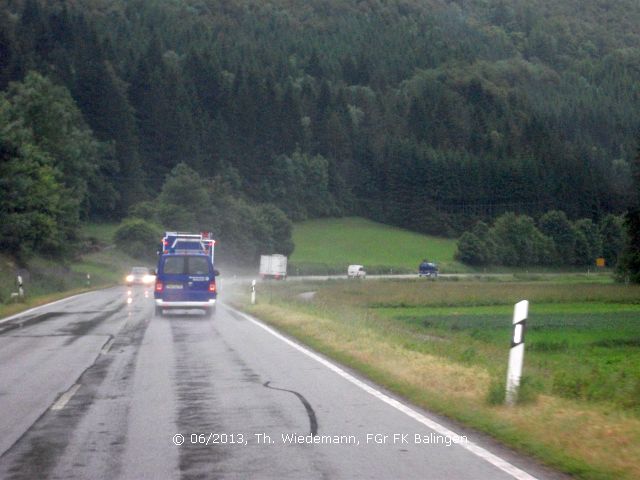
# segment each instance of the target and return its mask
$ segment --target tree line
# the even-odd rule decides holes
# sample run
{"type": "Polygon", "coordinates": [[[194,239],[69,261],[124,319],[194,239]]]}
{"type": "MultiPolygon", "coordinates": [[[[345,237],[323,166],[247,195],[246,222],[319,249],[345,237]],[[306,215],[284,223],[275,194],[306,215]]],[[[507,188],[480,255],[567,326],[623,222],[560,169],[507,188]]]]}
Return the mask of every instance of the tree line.
{"type": "Polygon", "coordinates": [[[615,267],[625,244],[626,237],[622,217],[611,215],[604,216],[598,224],[586,218],[571,222],[563,211],[550,211],[541,216],[537,222],[529,215],[517,215],[511,212],[499,216],[491,226],[481,221],[470,230],[462,234],[458,242],[455,258],[464,263],[475,266],[501,265],[518,267],[535,266],[570,266],[595,267],[597,258],[603,258],[607,267],[615,267]]]}
{"type": "MultiPolygon", "coordinates": [[[[79,243],[78,229],[82,219],[88,218],[92,210],[109,210],[115,207],[117,195],[115,188],[108,180],[114,161],[114,145],[95,139],[68,91],[39,74],[31,72],[23,82],[14,82],[0,98],[0,184],[3,193],[0,199],[0,248],[22,260],[35,253],[56,256],[73,254],[79,243]]],[[[293,251],[291,219],[276,205],[264,202],[257,204],[247,199],[239,189],[240,178],[236,175],[227,176],[203,177],[185,163],[179,163],[169,172],[158,194],[150,200],[138,202],[130,207],[126,218],[116,237],[117,244],[134,257],[149,259],[154,254],[164,226],[175,230],[215,232],[216,239],[224,245],[222,258],[239,263],[252,263],[263,253],[279,252],[288,255],[293,251]]],[[[291,197],[300,200],[315,193],[316,183],[306,186],[307,178],[317,180],[313,174],[316,159],[298,153],[291,159],[281,158],[300,182],[289,181],[280,188],[288,189],[291,197]]],[[[323,204],[327,199],[317,196],[313,199],[323,204]]]]}
{"type": "Polygon", "coordinates": [[[35,251],[45,254],[71,253],[76,244],[79,225],[82,218],[86,218],[90,211],[114,208],[116,188],[110,183],[104,181],[104,173],[113,159],[111,147],[96,140],[68,91],[36,73],[30,73],[22,83],[12,83],[7,92],[0,95],[0,183],[2,194],[0,198],[0,248],[19,257],[35,251]]]}
{"type": "Polygon", "coordinates": [[[255,265],[261,254],[280,253],[288,256],[295,249],[292,240],[292,223],[282,210],[270,203],[253,204],[238,194],[233,185],[233,180],[219,176],[212,178],[203,178],[185,163],[180,163],[171,171],[155,199],[139,203],[130,209],[129,215],[116,233],[117,244],[134,257],[150,259],[154,257],[161,237],[162,225],[178,231],[207,231],[215,233],[217,259],[242,265],[255,265]]]}
{"type": "MultiPolygon", "coordinates": [[[[563,210],[572,222],[585,217],[599,225],[608,214],[621,214],[631,201],[631,170],[640,120],[640,48],[640,5],[628,0],[605,6],[597,1],[550,3],[542,0],[481,2],[398,1],[252,2],[246,0],[94,1],[11,0],[0,4],[0,85],[7,106],[36,72],[70,112],[78,131],[91,132],[91,150],[77,164],[35,137],[28,142],[48,154],[48,160],[31,160],[58,172],[42,176],[43,188],[59,192],[62,204],[47,216],[66,219],[59,228],[33,217],[41,232],[62,229],[52,236],[72,237],[77,222],[89,219],[122,219],[140,202],[155,201],[177,165],[184,163],[204,179],[224,178],[231,197],[255,209],[264,204],[275,206],[292,220],[352,213],[418,231],[452,236],[511,211],[536,218],[551,210],[563,210]]],[[[16,132],[3,138],[3,159],[37,154],[21,150],[23,139],[16,132]]],[[[12,222],[8,234],[18,238],[28,230],[12,222]]],[[[19,118],[19,107],[13,107],[5,122],[19,118]]],[[[3,161],[3,169],[15,169],[20,162],[3,161]]]]}

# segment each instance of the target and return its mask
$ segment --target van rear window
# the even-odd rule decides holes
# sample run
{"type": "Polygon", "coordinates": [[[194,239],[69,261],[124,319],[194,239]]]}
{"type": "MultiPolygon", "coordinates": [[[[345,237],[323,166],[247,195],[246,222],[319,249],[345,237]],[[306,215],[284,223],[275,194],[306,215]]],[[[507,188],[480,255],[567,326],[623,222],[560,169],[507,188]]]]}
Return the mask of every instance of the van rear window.
{"type": "Polygon", "coordinates": [[[183,274],[184,270],[184,263],[185,259],[182,257],[169,257],[165,259],[163,272],[166,274],[183,274]]]}
{"type": "Polygon", "coordinates": [[[209,274],[209,264],[207,258],[203,257],[187,257],[187,270],[188,274],[193,275],[200,275],[209,274]]]}
{"type": "Polygon", "coordinates": [[[165,258],[163,270],[164,274],[177,274],[200,275],[209,275],[209,265],[208,258],[203,256],[185,256],[173,257],[174,256],[165,258]]]}

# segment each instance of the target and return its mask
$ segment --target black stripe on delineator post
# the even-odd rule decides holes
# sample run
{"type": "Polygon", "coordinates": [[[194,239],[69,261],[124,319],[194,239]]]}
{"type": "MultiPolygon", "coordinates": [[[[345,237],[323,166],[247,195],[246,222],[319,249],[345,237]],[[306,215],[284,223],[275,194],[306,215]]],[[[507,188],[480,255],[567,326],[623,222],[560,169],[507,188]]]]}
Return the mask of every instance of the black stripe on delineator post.
{"type": "Polygon", "coordinates": [[[523,366],[525,344],[524,344],[526,321],[528,314],[528,309],[529,303],[526,299],[517,303],[514,308],[513,323],[513,328],[506,383],[505,403],[513,406],[516,402],[523,366]]]}
{"type": "Polygon", "coordinates": [[[511,339],[511,343],[510,347],[512,348],[518,345],[525,343],[526,323],[526,319],[523,320],[515,324],[513,330],[511,339]]]}

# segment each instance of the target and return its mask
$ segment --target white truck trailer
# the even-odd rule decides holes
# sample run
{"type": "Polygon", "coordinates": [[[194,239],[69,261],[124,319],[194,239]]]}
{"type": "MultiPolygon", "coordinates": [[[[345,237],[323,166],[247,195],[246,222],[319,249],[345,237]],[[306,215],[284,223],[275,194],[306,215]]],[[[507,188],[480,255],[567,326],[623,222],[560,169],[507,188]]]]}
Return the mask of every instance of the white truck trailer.
{"type": "Polygon", "coordinates": [[[285,279],[287,274],[287,257],[280,254],[274,254],[270,255],[261,255],[259,273],[263,279],[271,278],[272,279],[285,279]]]}

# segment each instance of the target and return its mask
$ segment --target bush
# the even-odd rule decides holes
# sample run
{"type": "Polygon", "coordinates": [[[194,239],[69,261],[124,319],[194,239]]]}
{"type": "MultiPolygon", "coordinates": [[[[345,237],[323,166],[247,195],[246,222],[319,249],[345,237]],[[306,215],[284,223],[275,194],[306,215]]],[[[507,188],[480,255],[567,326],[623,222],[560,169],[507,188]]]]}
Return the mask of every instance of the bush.
{"type": "Polygon", "coordinates": [[[129,216],[131,217],[150,220],[156,220],[157,212],[158,208],[157,207],[156,202],[148,201],[143,201],[133,205],[129,209],[129,216]]]}
{"type": "Polygon", "coordinates": [[[555,249],[555,261],[560,264],[576,264],[576,231],[564,212],[555,210],[548,212],[541,217],[539,221],[539,228],[542,233],[554,241],[555,249]]]}
{"type": "Polygon", "coordinates": [[[454,256],[455,259],[463,263],[476,266],[487,264],[486,246],[485,242],[483,242],[474,234],[466,231],[460,238],[457,245],[457,250],[454,256]]]}
{"type": "Polygon", "coordinates": [[[587,266],[595,264],[595,258],[592,253],[592,248],[588,239],[584,232],[576,227],[574,233],[575,233],[574,256],[574,265],[581,266],[587,266]]]}
{"type": "Polygon", "coordinates": [[[626,213],[624,223],[627,233],[622,251],[619,256],[618,263],[616,270],[616,274],[619,280],[630,281],[634,283],[640,283],[640,208],[632,208],[626,213]]]}
{"type": "Polygon", "coordinates": [[[156,201],[158,206],[157,215],[162,225],[166,226],[168,230],[187,231],[204,231],[212,230],[213,220],[218,216],[207,188],[207,182],[194,170],[184,163],[180,163],[174,167],[168,176],[156,201]]]}
{"type": "Polygon", "coordinates": [[[265,236],[262,240],[262,247],[264,252],[276,252],[288,256],[294,251],[294,245],[292,239],[292,233],[293,227],[292,223],[287,217],[282,210],[271,204],[267,204],[258,207],[257,220],[262,225],[265,230],[265,236]]]}
{"type": "Polygon", "coordinates": [[[599,229],[602,240],[602,254],[605,259],[607,267],[613,267],[617,264],[618,258],[624,246],[625,234],[622,218],[610,214],[604,217],[599,224],[599,229]]]}
{"type": "MultiPolygon", "coordinates": [[[[492,227],[478,221],[471,231],[466,232],[460,237],[455,258],[463,263],[476,266],[485,265],[528,266],[549,264],[587,266],[594,265],[596,258],[603,256],[610,267],[615,265],[620,256],[625,264],[635,262],[629,252],[634,250],[627,248],[624,256],[621,253],[625,239],[622,218],[611,215],[604,217],[598,226],[590,219],[581,219],[571,223],[565,213],[560,211],[551,211],[540,217],[539,229],[530,216],[506,213],[496,219],[492,227]]],[[[617,270],[618,277],[631,279],[623,266],[617,270]]]]}
{"type": "Polygon", "coordinates": [[[149,260],[155,258],[157,250],[162,234],[160,227],[141,219],[126,219],[120,227],[116,231],[114,236],[117,247],[134,258],[149,260]]]}
{"type": "Polygon", "coordinates": [[[553,249],[553,241],[537,229],[532,218],[525,215],[517,216],[513,213],[506,213],[497,219],[492,229],[492,233],[496,244],[496,256],[501,264],[511,266],[541,265],[548,263],[553,249]]]}
{"type": "MultiPolygon", "coordinates": [[[[599,227],[590,219],[582,219],[575,222],[575,228],[583,235],[586,240],[588,249],[588,256],[585,258],[578,257],[578,261],[588,265],[593,265],[598,257],[602,256],[603,248],[603,239],[599,227]]],[[[575,247],[579,250],[579,244],[575,247]]],[[[579,235],[576,239],[580,240],[579,235]]]]}

